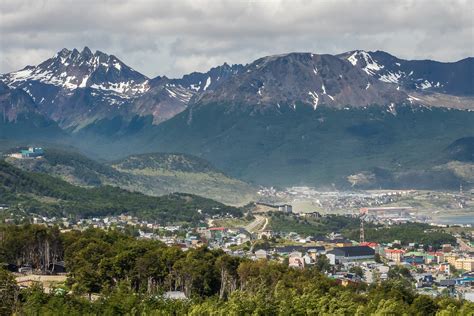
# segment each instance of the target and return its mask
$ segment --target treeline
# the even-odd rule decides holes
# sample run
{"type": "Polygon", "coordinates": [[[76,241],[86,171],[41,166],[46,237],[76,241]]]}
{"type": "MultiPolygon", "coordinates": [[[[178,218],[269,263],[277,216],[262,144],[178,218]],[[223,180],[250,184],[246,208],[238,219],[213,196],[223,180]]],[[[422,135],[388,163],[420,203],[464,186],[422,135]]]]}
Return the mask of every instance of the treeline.
{"type": "MultiPolygon", "coordinates": [[[[455,245],[456,241],[456,238],[450,234],[445,232],[439,228],[435,228],[427,224],[419,223],[403,223],[405,224],[394,225],[387,227],[374,227],[365,229],[365,239],[373,242],[386,243],[392,242],[395,240],[399,240],[402,245],[407,245],[410,243],[422,244],[426,249],[430,246],[438,250],[442,244],[450,243],[455,245]]],[[[348,238],[357,239],[359,235],[359,231],[357,230],[345,231],[348,238]]]]}
{"type": "MultiPolygon", "coordinates": [[[[416,294],[398,277],[386,282],[369,286],[362,284],[344,287],[323,275],[317,268],[293,269],[284,264],[266,261],[252,261],[248,259],[230,256],[221,251],[202,248],[183,251],[177,247],[168,247],[158,241],[138,240],[120,233],[90,229],[83,232],[76,231],[60,234],[59,238],[69,275],[66,285],[45,294],[40,287],[20,291],[15,285],[11,274],[0,270],[0,283],[9,290],[0,292],[3,309],[1,313],[7,315],[13,312],[20,314],[79,315],[87,314],[94,315],[186,315],[304,315],[313,314],[336,315],[471,315],[474,311],[474,304],[446,297],[434,298],[416,294]],[[163,299],[162,293],[171,290],[183,291],[189,299],[183,301],[163,299]]],[[[21,227],[26,235],[38,233],[30,227],[21,227]]],[[[34,243],[35,238],[22,236],[18,242],[28,241],[34,243]]],[[[18,234],[18,230],[7,230],[4,234],[18,234]]],[[[11,241],[16,236],[7,236],[11,241]]]]}
{"type": "Polygon", "coordinates": [[[6,226],[0,226],[0,263],[8,264],[17,268],[26,265],[31,266],[32,269],[41,271],[42,273],[51,272],[50,267],[64,260],[64,239],[65,235],[61,234],[57,227],[46,228],[45,226],[33,225],[18,226],[8,225],[6,226]]]}
{"type": "MultiPolygon", "coordinates": [[[[326,215],[319,218],[303,217],[285,214],[281,212],[269,213],[270,217],[270,226],[272,230],[282,232],[295,232],[301,234],[315,236],[323,236],[332,232],[340,232],[345,237],[351,240],[358,240],[360,235],[360,219],[356,217],[345,216],[341,215],[326,215]]],[[[365,223],[365,239],[372,242],[385,243],[390,243],[395,240],[399,240],[403,246],[412,243],[422,244],[426,249],[430,246],[438,250],[442,244],[450,243],[455,245],[456,239],[451,234],[444,232],[442,228],[436,228],[424,223],[404,223],[387,227],[382,225],[371,223],[365,223]]]]}
{"type": "Polygon", "coordinates": [[[194,222],[203,219],[205,213],[211,215],[228,213],[241,217],[241,210],[209,199],[190,194],[175,193],[159,197],[154,197],[109,186],[103,186],[95,188],[85,188],[73,185],[48,175],[23,171],[10,165],[4,161],[0,160],[0,202],[12,205],[21,205],[21,210],[27,213],[32,213],[44,215],[66,217],[72,216],[81,217],[116,215],[124,213],[150,219],[158,219],[169,222],[178,221],[194,222]],[[202,209],[202,214],[196,211],[202,209]],[[32,198],[32,194],[38,198],[32,198]]]}
{"type": "Polygon", "coordinates": [[[272,212],[270,215],[270,226],[272,230],[280,232],[295,232],[300,234],[316,236],[323,236],[332,232],[339,232],[343,230],[347,230],[358,229],[360,225],[360,221],[358,218],[347,216],[331,214],[318,218],[304,217],[300,217],[296,215],[289,215],[282,212],[272,212]]]}

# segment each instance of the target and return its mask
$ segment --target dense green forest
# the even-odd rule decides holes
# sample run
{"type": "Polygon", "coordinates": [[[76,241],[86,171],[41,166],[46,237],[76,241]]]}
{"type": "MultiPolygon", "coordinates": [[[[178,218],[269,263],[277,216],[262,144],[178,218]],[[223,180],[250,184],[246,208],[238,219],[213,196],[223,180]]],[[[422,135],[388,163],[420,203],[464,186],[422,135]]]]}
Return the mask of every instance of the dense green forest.
{"type": "MultiPolygon", "coordinates": [[[[287,232],[296,232],[304,235],[319,236],[323,236],[332,232],[340,232],[345,237],[351,240],[359,240],[360,229],[360,219],[356,217],[343,216],[339,215],[329,215],[318,218],[303,218],[293,215],[288,215],[280,212],[270,213],[270,226],[274,231],[287,232]]],[[[388,227],[371,223],[365,223],[365,239],[372,242],[385,243],[390,243],[396,240],[400,241],[403,246],[413,242],[424,245],[426,247],[431,246],[437,250],[443,244],[449,243],[453,244],[457,241],[451,234],[447,233],[441,228],[435,228],[427,224],[421,223],[405,223],[388,227]]]]}
{"type": "Polygon", "coordinates": [[[300,234],[316,236],[323,236],[332,232],[339,232],[343,230],[347,230],[358,229],[360,225],[360,219],[353,217],[338,215],[328,215],[318,218],[312,218],[300,217],[296,215],[290,215],[280,212],[273,212],[268,215],[270,215],[270,226],[272,230],[282,232],[295,232],[300,234]]]}
{"type": "MultiPolygon", "coordinates": [[[[418,223],[404,223],[406,224],[394,225],[387,227],[369,227],[365,229],[365,238],[370,241],[382,243],[389,243],[395,240],[399,240],[403,246],[409,243],[415,242],[426,247],[431,246],[436,249],[440,248],[441,245],[447,243],[456,244],[456,238],[450,234],[445,232],[439,228],[434,228],[428,224],[418,223]]],[[[359,230],[353,230],[351,231],[346,231],[345,234],[348,238],[357,239],[359,235],[359,230]]]]}
{"type": "Polygon", "coordinates": [[[103,186],[95,188],[85,188],[72,185],[66,182],[48,175],[23,171],[5,162],[0,159],[0,203],[8,204],[12,208],[17,208],[27,214],[33,213],[44,215],[69,217],[73,216],[82,217],[128,214],[138,216],[145,219],[158,219],[164,222],[182,221],[193,222],[204,218],[204,214],[222,214],[229,213],[237,216],[241,216],[241,210],[209,199],[190,194],[182,194],[176,193],[158,197],[147,196],[136,192],[131,192],[111,186],[103,186]],[[202,209],[202,214],[197,211],[202,209]]]}
{"type": "MultiPolygon", "coordinates": [[[[324,275],[317,268],[293,269],[284,264],[268,261],[253,261],[243,258],[230,256],[219,250],[210,250],[205,247],[184,252],[176,247],[169,247],[159,242],[137,239],[115,231],[109,232],[91,229],[83,232],[73,231],[59,234],[57,229],[27,225],[2,227],[0,255],[0,261],[5,262],[17,261],[41,250],[42,243],[47,242],[54,246],[57,255],[56,260],[64,259],[69,273],[66,283],[46,294],[40,286],[19,290],[10,272],[0,269],[0,283],[9,291],[1,291],[2,315],[14,313],[28,315],[124,315],[305,315],[471,315],[474,311],[474,304],[445,297],[434,298],[416,294],[398,277],[400,273],[393,273],[388,281],[370,286],[363,284],[344,287],[324,275]],[[183,291],[188,296],[186,300],[164,300],[161,293],[170,290],[183,291]]],[[[32,259],[45,254],[33,254],[32,259]]]]}

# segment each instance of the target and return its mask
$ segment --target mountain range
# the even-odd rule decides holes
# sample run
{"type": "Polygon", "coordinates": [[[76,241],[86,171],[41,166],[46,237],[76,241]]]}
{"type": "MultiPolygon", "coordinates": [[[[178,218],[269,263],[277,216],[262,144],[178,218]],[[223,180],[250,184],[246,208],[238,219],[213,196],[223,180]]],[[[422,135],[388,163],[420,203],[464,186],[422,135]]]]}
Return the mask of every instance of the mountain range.
{"type": "Polygon", "coordinates": [[[245,65],[221,65],[203,73],[195,72],[178,79],[163,77],[150,78],[132,69],[116,57],[85,47],[82,51],[64,49],[40,64],[0,76],[0,110],[4,113],[0,125],[1,138],[8,141],[35,142],[44,141],[73,144],[89,155],[114,160],[132,154],[152,152],[183,152],[204,158],[229,174],[257,184],[336,186],[392,187],[396,186],[453,187],[461,182],[471,182],[470,178],[461,178],[446,165],[455,159],[445,153],[460,140],[474,135],[474,57],[448,63],[425,60],[403,60],[382,51],[368,52],[359,50],[336,55],[304,53],[293,53],[263,57],[245,65]]]}

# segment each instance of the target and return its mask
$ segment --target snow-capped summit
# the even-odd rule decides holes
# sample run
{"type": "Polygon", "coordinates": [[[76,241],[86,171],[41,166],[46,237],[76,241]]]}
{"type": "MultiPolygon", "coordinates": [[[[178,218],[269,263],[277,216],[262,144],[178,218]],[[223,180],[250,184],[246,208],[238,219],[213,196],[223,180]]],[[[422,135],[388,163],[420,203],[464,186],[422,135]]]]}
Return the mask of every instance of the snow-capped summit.
{"type": "Polygon", "coordinates": [[[110,119],[117,115],[128,118],[137,114],[153,116],[154,121],[159,122],[170,117],[185,108],[194,93],[176,83],[169,84],[169,78],[159,77],[152,80],[128,66],[115,56],[99,51],[92,52],[87,46],[80,51],[76,49],[69,50],[65,48],[61,50],[52,57],[35,66],[28,66],[20,70],[0,76],[0,80],[11,88],[22,90],[28,94],[38,106],[38,111],[57,122],[63,127],[73,128],[102,119],[110,119]]]}
{"type": "Polygon", "coordinates": [[[256,60],[231,77],[223,84],[210,91],[205,91],[197,98],[200,103],[232,102],[238,104],[257,105],[261,108],[272,108],[276,109],[285,106],[295,109],[301,103],[312,106],[315,111],[319,105],[342,107],[347,105],[356,106],[364,106],[374,104],[382,105],[401,102],[407,98],[406,94],[391,87],[373,78],[369,73],[378,67],[369,57],[365,56],[363,67],[354,67],[357,61],[349,62],[336,56],[325,54],[299,53],[292,53],[268,56],[256,60]]]}
{"type": "Polygon", "coordinates": [[[362,69],[369,75],[383,82],[395,84],[400,88],[413,91],[427,92],[431,92],[464,96],[474,95],[472,74],[474,71],[474,62],[473,58],[468,58],[452,63],[445,63],[429,60],[404,60],[382,51],[369,52],[361,50],[355,50],[337,56],[348,61],[353,65],[362,69]]]}
{"type": "Polygon", "coordinates": [[[3,81],[11,87],[22,87],[26,84],[39,83],[56,86],[62,89],[71,90],[88,87],[101,90],[106,90],[121,97],[129,97],[147,90],[147,86],[148,78],[132,69],[126,65],[113,55],[108,55],[99,51],[93,52],[87,47],[85,47],[80,53],[77,49],[69,50],[65,48],[47,60],[36,66],[29,66],[19,71],[13,72],[2,76],[3,81]]]}
{"type": "Polygon", "coordinates": [[[403,60],[382,51],[355,50],[338,55],[303,53],[289,53],[262,57],[246,65],[230,65],[225,63],[206,72],[194,72],[179,79],[170,79],[164,76],[151,79],[128,66],[115,56],[84,47],[81,51],[74,49],[62,49],[52,57],[35,66],[28,66],[18,71],[0,75],[0,81],[7,85],[9,89],[18,89],[23,91],[11,91],[13,96],[25,93],[31,98],[37,112],[56,122],[63,128],[80,129],[101,120],[113,120],[130,121],[135,117],[151,116],[154,124],[158,124],[185,110],[188,106],[211,104],[230,105],[232,109],[249,108],[259,111],[263,109],[281,110],[285,107],[295,110],[302,105],[316,110],[322,106],[337,108],[360,107],[371,105],[380,105],[392,107],[396,104],[406,103],[469,109],[474,106],[474,91],[473,86],[474,58],[467,58],[451,64],[427,60],[403,60]]]}
{"type": "Polygon", "coordinates": [[[357,66],[363,69],[367,74],[372,75],[373,75],[379,71],[384,68],[384,66],[379,64],[374,60],[370,54],[364,51],[357,51],[349,52],[350,56],[346,58],[353,66],[357,66]]]}

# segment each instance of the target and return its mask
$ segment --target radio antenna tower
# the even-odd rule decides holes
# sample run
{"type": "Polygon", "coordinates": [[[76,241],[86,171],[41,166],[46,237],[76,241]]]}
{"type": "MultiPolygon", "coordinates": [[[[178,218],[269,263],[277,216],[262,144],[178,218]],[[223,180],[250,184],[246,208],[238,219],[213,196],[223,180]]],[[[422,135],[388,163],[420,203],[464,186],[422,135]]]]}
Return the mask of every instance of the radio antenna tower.
{"type": "Polygon", "coordinates": [[[360,243],[364,243],[365,241],[364,223],[364,219],[362,215],[360,217],[360,243]]]}

